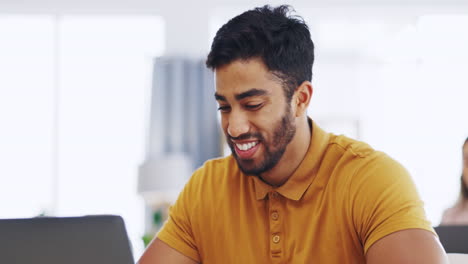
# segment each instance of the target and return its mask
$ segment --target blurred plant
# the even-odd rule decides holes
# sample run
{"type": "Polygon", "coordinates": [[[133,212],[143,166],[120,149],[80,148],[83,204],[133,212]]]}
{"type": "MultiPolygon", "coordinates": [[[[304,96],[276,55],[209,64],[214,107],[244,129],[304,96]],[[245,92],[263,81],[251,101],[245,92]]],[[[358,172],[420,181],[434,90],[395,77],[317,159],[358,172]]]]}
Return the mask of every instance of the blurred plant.
{"type": "Polygon", "coordinates": [[[162,226],[165,220],[165,211],[168,209],[164,207],[159,208],[153,212],[152,219],[152,228],[153,232],[145,234],[142,238],[145,247],[147,247],[151,242],[154,238],[157,232],[162,226]]]}

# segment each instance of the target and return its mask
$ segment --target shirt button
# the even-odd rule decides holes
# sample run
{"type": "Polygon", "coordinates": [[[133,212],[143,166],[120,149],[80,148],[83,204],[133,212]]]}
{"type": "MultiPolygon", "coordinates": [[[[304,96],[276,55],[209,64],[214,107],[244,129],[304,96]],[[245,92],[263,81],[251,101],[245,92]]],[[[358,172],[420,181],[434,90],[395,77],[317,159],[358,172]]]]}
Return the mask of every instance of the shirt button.
{"type": "Polygon", "coordinates": [[[277,244],[277,242],[278,244],[280,240],[280,236],[278,235],[274,235],[272,239],[273,243],[277,244]]]}
{"type": "Polygon", "coordinates": [[[277,198],[278,197],[278,193],[276,192],[272,192],[271,195],[272,198],[277,198]]]}
{"type": "Polygon", "coordinates": [[[278,221],[279,216],[278,212],[274,211],[273,213],[272,211],[271,218],[276,221],[277,219],[278,221]]]}

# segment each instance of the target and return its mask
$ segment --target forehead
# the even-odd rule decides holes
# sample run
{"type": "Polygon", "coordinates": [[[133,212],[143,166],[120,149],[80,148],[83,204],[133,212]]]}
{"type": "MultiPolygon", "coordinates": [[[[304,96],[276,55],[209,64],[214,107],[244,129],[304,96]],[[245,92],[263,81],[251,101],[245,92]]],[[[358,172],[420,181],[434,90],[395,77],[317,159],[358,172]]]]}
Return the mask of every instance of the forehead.
{"type": "Polygon", "coordinates": [[[268,90],[272,95],[278,92],[282,92],[282,87],[278,78],[270,72],[268,70],[264,64],[260,59],[250,59],[248,60],[237,60],[229,64],[223,66],[215,70],[215,78],[216,92],[225,95],[241,93],[251,89],[259,89],[268,90]]]}

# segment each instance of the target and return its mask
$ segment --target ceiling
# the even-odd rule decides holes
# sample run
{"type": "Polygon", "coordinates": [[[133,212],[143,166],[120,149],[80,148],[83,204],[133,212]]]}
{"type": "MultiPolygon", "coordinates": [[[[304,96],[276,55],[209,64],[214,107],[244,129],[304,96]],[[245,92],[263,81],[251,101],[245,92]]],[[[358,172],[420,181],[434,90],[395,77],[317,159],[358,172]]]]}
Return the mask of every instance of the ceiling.
{"type": "Polygon", "coordinates": [[[104,13],[127,13],[131,14],[140,13],[159,13],[168,11],[172,12],[176,12],[181,9],[188,9],[196,12],[200,10],[204,12],[218,8],[225,8],[236,7],[249,8],[263,5],[267,3],[274,5],[285,3],[291,4],[299,10],[300,8],[329,7],[383,7],[394,6],[403,7],[407,6],[412,7],[434,7],[461,6],[468,7],[468,0],[314,0],[267,1],[249,0],[199,0],[195,2],[190,2],[182,0],[173,0],[169,1],[163,0],[0,0],[0,13],[104,13]]]}

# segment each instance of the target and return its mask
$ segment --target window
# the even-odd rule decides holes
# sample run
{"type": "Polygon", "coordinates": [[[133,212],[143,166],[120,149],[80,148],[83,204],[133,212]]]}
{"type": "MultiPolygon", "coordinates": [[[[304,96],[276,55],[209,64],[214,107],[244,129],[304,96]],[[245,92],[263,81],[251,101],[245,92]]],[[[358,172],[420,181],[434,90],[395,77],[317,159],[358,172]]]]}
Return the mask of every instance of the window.
{"type": "Polygon", "coordinates": [[[137,192],[137,169],[143,160],[146,129],[147,106],[151,89],[151,78],[153,57],[162,55],[164,36],[162,19],[151,16],[0,16],[0,146],[0,199],[12,202],[0,204],[0,217],[31,217],[43,213],[61,216],[95,214],[118,214],[123,216],[137,257],[143,248],[141,237],[143,233],[144,217],[144,204],[137,192]]]}

